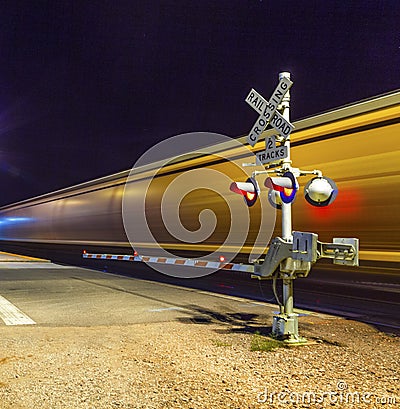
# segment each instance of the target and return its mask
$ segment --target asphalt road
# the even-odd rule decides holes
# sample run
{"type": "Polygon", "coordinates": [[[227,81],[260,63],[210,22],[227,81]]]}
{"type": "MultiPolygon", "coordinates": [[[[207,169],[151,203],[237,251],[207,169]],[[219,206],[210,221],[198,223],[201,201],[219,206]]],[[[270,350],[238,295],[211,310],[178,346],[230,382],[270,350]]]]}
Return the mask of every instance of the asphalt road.
{"type": "MultiPolygon", "coordinates": [[[[400,276],[399,269],[394,266],[386,265],[380,268],[375,266],[365,266],[356,268],[321,263],[314,266],[308,277],[295,280],[294,291],[295,306],[299,308],[351,318],[373,325],[383,331],[400,335],[400,276]]],[[[95,268],[120,274],[204,290],[217,293],[238,296],[250,299],[276,304],[272,289],[272,282],[268,280],[260,281],[256,279],[251,279],[247,273],[242,273],[222,271],[197,279],[178,279],[155,272],[145,265],[137,263],[116,261],[87,260],[88,264],[95,268]]]]}
{"type": "Polygon", "coordinates": [[[258,302],[181,287],[86,269],[41,262],[0,262],[0,325],[34,324],[44,326],[106,326],[161,322],[175,320],[189,320],[197,322],[205,322],[212,319],[229,322],[237,322],[242,325],[257,320],[261,326],[268,327],[271,323],[271,315],[275,307],[258,302]],[[11,317],[15,320],[10,323],[11,317]]]}
{"type": "MultiPolygon", "coordinates": [[[[157,273],[143,263],[82,260],[82,268],[48,263],[33,263],[0,262],[0,295],[16,305],[37,323],[45,325],[108,325],[174,319],[181,317],[196,319],[196,315],[229,314],[260,319],[260,325],[272,325],[271,312],[278,309],[272,291],[272,284],[269,280],[261,281],[250,278],[248,274],[222,271],[198,279],[180,279],[157,273]],[[230,296],[243,297],[242,301],[233,300],[230,296]]],[[[400,286],[398,269],[386,266],[381,268],[365,266],[357,269],[318,263],[307,278],[295,280],[295,306],[301,309],[347,317],[371,324],[388,333],[400,334],[400,304],[399,300],[400,286]]]]}

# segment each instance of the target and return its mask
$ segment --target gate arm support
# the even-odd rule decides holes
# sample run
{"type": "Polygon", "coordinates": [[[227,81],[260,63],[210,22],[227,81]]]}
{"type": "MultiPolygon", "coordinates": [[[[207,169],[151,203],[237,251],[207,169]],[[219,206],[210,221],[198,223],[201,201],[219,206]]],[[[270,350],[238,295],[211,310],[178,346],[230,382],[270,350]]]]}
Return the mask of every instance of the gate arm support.
{"type": "Polygon", "coordinates": [[[328,258],[333,259],[334,264],[355,266],[359,266],[359,239],[355,238],[333,238],[333,243],[323,243],[318,241],[318,258],[328,258]]]}
{"type": "Polygon", "coordinates": [[[254,265],[254,275],[252,275],[252,278],[266,279],[271,279],[282,261],[292,256],[292,243],[287,242],[279,237],[275,237],[272,241],[265,258],[262,263],[257,261],[254,265]]]}

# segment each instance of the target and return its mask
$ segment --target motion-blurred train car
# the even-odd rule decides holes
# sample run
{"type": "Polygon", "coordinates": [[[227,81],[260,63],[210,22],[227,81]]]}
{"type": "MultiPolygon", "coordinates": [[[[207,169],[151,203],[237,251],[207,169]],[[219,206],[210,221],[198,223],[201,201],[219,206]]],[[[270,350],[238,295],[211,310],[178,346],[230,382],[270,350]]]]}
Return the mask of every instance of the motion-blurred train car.
{"type": "MultiPolygon", "coordinates": [[[[198,189],[194,189],[179,201],[177,211],[182,224],[188,231],[200,229],[199,214],[205,209],[212,209],[216,219],[215,229],[203,241],[190,243],[177,239],[164,224],[160,209],[165,191],[177,177],[192,169],[210,169],[236,180],[244,180],[246,176],[239,163],[254,160],[249,152],[248,158],[235,146],[215,145],[215,154],[187,155],[170,161],[160,168],[157,163],[137,168],[134,172],[123,172],[6,206],[0,208],[0,247],[33,255],[38,249],[59,250],[80,256],[82,250],[120,254],[132,252],[124,227],[122,205],[127,180],[131,191],[142,195],[141,186],[151,177],[151,183],[146,193],[146,218],[157,243],[175,255],[190,257],[214,253],[229,234],[233,216],[225,199],[242,201],[229,190],[229,184],[220,187],[219,192],[210,191],[203,185],[198,189]]],[[[317,232],[321,241],[331,241],[331,237],[358,237],[360,241],[360,261],[400,263],[400,171],[400,90],[388,94],[346,106],[296,122],[291,138],[292,143],[291,156],[294,166],[303,169],[321,169],[325,175],[335,180],[339,193],[334,203],[327,207],[314,207],[305,201],[300,191],[293,205],[293,230],[317,232]]],[[[250,224],[244,241],[231,251],[237,253],[236,260],[243,261],[250,252],[259,230],[261,206],[258,202],[250,211],[250,224]]],[[[154,243],[139,242],[141,254],[154,252],[154,243]]],[[[257,153],[265,149],[263,139],[250,150],[257,153]]],[[[280,215],[278,210],[275,230],[272,236],[280,235],[280,215]]],[[[271,128],[264,133],[267,138],[274,133],[271,128]]],[[[245,137],[236,139],[245,145],[245,137]]],[[[259,200],[266,200],[264,190],[259,200]]],[[[269,236],[262,245],[268,246],[269,236]]]]}

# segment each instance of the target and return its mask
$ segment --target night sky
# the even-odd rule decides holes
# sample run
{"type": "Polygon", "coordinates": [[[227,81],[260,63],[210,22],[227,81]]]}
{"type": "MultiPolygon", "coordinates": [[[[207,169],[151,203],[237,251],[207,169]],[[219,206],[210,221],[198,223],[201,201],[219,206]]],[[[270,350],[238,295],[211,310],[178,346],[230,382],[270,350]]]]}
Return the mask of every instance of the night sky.
{"type": "Polygon", "coordinates": [[[400,84],[400,1],[250,1],[198,0],[172,1],[124,0],[94,1],[25,1],[13,0],[0,3],[0,167],[1,205],[6,204],[130,168],[138,157],[158,141],[184,132],[207,131],[233,136],[245,135],[258,117],[244,100],[252,86],[267,99],[278,82],[278,72],[292,72],[292,121],[349,103],[398,89],[400,84]]]}

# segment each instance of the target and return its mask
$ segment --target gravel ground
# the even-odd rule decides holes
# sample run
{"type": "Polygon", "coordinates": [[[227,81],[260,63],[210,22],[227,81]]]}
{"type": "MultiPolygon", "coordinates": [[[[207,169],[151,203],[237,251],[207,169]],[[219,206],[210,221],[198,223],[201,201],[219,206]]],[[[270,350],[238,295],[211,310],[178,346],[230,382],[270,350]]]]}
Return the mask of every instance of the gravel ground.
{"type": "Polygon", "coordinates": [[[224,323],[217,320],[193,320],[123,326],[101,327],[42,327],[38,326],[0,327],[0,408],[241,408],[278,408],[282,407],[309,408],[335,407],[342,408],[389,408],[400,407],[400,338],[383,334],[364,324],[337,318],[326,319],[308,316],[300,318],[300,332],[315,342],[311,345],[275,349],[270,352],[252,351],[251,345],[256,340],[262,339],[251,325],[235,322],[224,323]]]}

